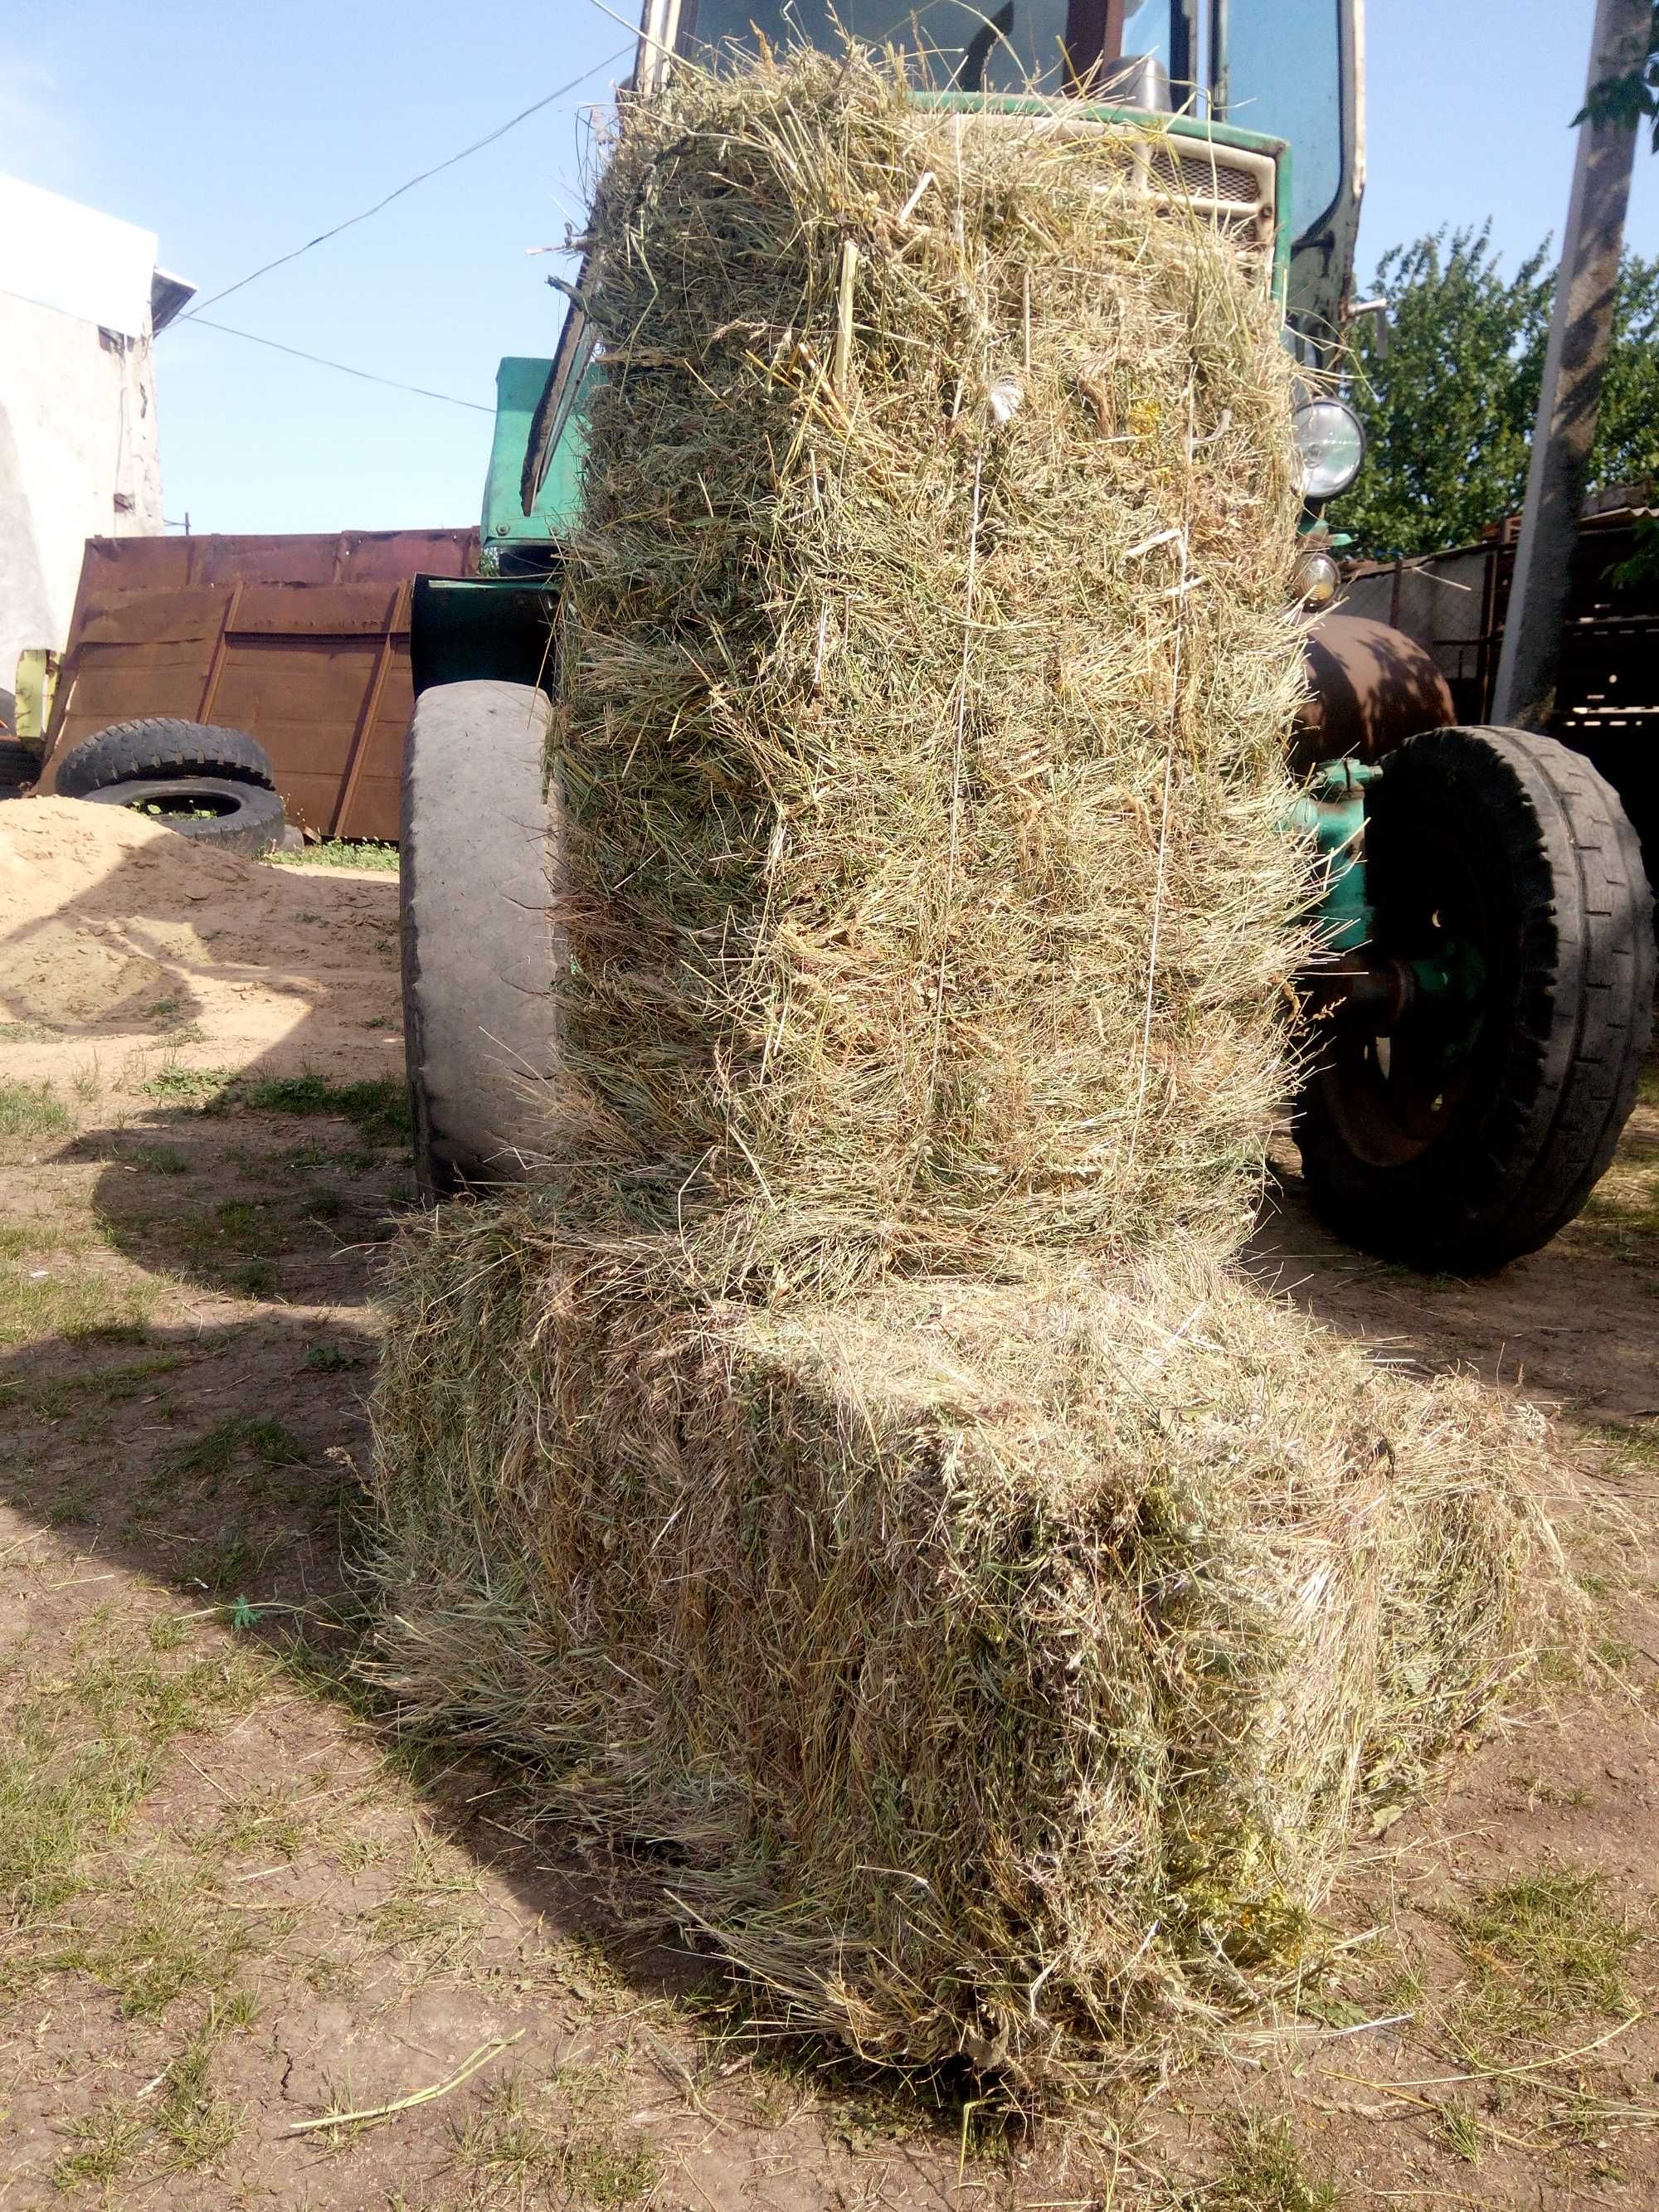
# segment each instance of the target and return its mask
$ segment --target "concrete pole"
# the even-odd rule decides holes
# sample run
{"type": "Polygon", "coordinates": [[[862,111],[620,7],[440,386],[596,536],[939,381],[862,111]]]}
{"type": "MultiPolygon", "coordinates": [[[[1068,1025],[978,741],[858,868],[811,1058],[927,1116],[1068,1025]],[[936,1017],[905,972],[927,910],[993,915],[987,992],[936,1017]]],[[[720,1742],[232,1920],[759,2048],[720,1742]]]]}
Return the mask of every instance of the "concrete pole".
{"type": "MultiPolygon", "coordinates": [[[[1576,162],[1492,712],[1494,723],[1543,730],[1553,718],[1570,584],[1613,314],[1637,135],[1631,127],[1579,125],[1576,162]]],[[[1647,52],[1651,0],[1598,0],[1587,84],[1640,69],[1647,52]]]]}

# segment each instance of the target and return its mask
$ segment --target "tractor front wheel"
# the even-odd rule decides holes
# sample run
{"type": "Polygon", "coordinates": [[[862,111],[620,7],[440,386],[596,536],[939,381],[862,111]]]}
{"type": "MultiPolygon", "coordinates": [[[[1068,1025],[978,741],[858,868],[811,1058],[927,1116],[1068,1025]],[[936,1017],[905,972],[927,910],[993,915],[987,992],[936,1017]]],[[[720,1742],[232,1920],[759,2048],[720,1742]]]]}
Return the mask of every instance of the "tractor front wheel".
{"type": "Polygon", "coordinates": [[[1387,1035],[1335,1019],[1321,1037],[1295,1119],[1304,1175],[1319,1213],[1346,1240],[1381,1255],[1442,1271],[1484,1273],[1541,1246],[1578,1212],[1608,1164],[1632,1106],[1651,1028],[1655,969],[1652,903],[1637,839],[1614,792],[1583,758],[1553,740],[1506,728],[1444,728],[1411,737],[1389,754],[1366,794],[1365,862],[1374,950],[1410,975],[1409,1003],[1387,1035]]]}
{"type": "Polygon", "coordinates": [[[558,937],[552,911],[561,882],[562,851],[556,797],[544,791],[544,758],[551,708],[537,688],[495,680],[434,685],[419,695],[407,737],[402,787],[400,908],[405,1040],[417,1183],[428,1200],[469,1186],[523,1180],[545,1150],[546,1090],[556,1073],[556,978],[558,937]]]}

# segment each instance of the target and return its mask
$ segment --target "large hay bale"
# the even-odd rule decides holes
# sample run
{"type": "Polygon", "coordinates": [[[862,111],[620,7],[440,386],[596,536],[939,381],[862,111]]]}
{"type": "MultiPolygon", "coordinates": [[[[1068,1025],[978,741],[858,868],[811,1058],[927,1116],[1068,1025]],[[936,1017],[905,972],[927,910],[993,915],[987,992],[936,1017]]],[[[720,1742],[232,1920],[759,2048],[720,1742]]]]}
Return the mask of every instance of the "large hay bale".
{"type": "Polygon", "coordinates": [[[1146,197],[1145,145],[1030,119],[925,109],[857,54],[679,79],[667,96],[628,103],[593,207],[586,297],[606,349],[559,624],[564,702],[550,756],[572,825],[560,1154],[568,1206],[675,1226],[722,1278],[760,1258],[1011,1265],[1045,1243],[1127,1244],[1181,1227],[1237,1236],[1282,1082],[1284,988],[1300,951],[1291,920],[1307,891],[1301,854],[1285,835],[1285,734],[1302,678],[1286,586],[1298,512],[1286,400],[1292,371],[1263,270],[1212,227],[1146,197]]]}
{"type": "Polygon", "coordinates": [[[460,1209],[404,1240],[375,1413],[388,1619],[380,1664],[411,1717],[538,1761],[547,1803],[660,1849],[678,1914],[774,1994],[784,2015],[911,2064],[957,2058],[1047,2083],[1117,2030],[1159,2033],[1269,1980],[1294,1956],[1361,1786],[1405,1788],[1435,1744],[1493,1692],[1522,1641],[1517,1605],[1551,1543],[1519,1477],[1534,1430],[1469,1386],[1413,1387],[1214,1270],[1238,1238],[1287,1072],[1278,1006],[1299,952],[1304,859],[1282,831],[1286,721],[1301,679],[1285,590],[1295,534],[1286,358],[1270,299],[1229,241],[1138,195],[1130,154],[1087,133],[919,109],[860,57],[799,59],[629,104],[596,203],[590,302],[608,354],[559,632],[563,697],[550,763],[569,811],[565,1077],[544,1190],[508,1207],[460,1209]]]}
{"type": "Polygon", "coordinates": [[[896,1285],[831,1309],[689,1308],[669,1276],[577,1254],[531,1213],[460,1211],[410,1250],[399,1278],[379,1407],[378,1486],[392,1534],[383,1568],[392,1620],[380,1664],[410,1719],[537,1762],[546,1807],[647,1844],[682,1918],[745,1971],[793,2025],[836,2031],[867,2056],[921,2064],[967,2056],[1026,2085],[1048,2083],[1118,2034],[1158,2039],[1295,1963],[1361,1792],[1405,1795],[1429,1753],[1501,1686],[1523,1636],[1518,1594],[1537,1587],[1553,1547],[1522,1478],[1539,1432],[1470,1383],[1414,1384],[1202,1261],[1163,1264],[1109,1291],[1086,1279],[1030,1292],[958,1282],[896,1285]]]}

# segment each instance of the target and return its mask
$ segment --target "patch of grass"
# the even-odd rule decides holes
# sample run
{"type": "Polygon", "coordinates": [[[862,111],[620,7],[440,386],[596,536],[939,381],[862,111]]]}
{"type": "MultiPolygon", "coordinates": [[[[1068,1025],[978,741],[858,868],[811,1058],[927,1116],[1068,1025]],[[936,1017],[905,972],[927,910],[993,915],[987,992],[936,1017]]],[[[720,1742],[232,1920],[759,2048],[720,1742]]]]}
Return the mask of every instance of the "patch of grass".
{"type": "Polygon", "coordinates": [[[1622,1467],[1659,1469],[1659,1427],[1650,1416],[1632,1420],[1604,1420],[1595,1425],[1600,1434],[1604,1437],[1622,1467]]]}
{"type": "Polygon", "coordinates": [[[1659,1164],[1654,1164],[1651,1146],[1627,1139],[1626,1146],[1586,1203],[1581,1219],[1602,1247],[1637,1267],[1659,1267],[1659,1164]]]}
{"type": "Polygon", "coordinates": [[[456,2163],[486,2185],[507,2185],[522,2203],[530,2201],[542,2174],[548,2149],[543,2130],[532,2120],[517,2079],[497,2085],[483,2098],[473,2115],[453,2132],[456,2163]]]}
{"type": "Polygon", "coordinates": [[[146,2124],[131,2100],[117,2099],[106,2103],[82,2118],[65,2122],[62,2132],[76,2148],[60,2155],[51,2171],[53,2185],[62,2191],[87,2185],[110,2185],[131,2172],[147,2136],[146,2124]]]}
{"type": "Polygon", "coordinates": [[[1474,2114],[1459,2106],[1449,2104],[1440,2108],[1440,2124],[1447,2144],[1456,2154],[1469,2162],[1478,2162],[1481,2139],[1479,2122],[1474,2114]]]}
{"type": "Polygon", "coordinates": [[[111,1279],[90,1273],[31,1268],[0,1260],[0,1348],[58,1336],[71,1340],[143,1341],[148,1320],[162,1286],[152,1278],[111,1279]]]}
{"type": "Polygon", "coordinates": [[[70,1115],[56,1097],[49,1082],[34,1085],[0,1083],[0,1138],[29,1139],[53,1135],[70,1128],[70,1115]]]}
{"type": "Polygon", "coordinates": [[[133,1155],[133,1164],[149,1172],[171,1176],[181,1176],[192,1171],[193,1163],[186,1154],[176,1147],[165,1146],[150,1146],[139,1148],[133,1155]]]}
{"type": "Polygon", "coordinates": [[[186,1555],[183,1566],[188,1578],[216,1597],[240,1591],[248,1583],[257,1563],[253,1547],[240,1531],[231,1531],[216,1541],[196,1546],[186,1555]]]}
{"type": "Polygon", "coordinates": [[[1623,1978],[1627,1958],[1643,1937],[1626,1914],[1608,1910],[1601,1875],[1548,1871],[1528,1875],[1477,1891],[1470,1903],[1450,1912],[1449,1925],[1469,1976],[1460,1990],[1454,2022],[1463,2041],[1480,2047],[1514,2036],[1537,2038],[1556,2033],[1565,2022],[1624,2014],[1634,2009],[1623,1978]]]}
{"type": "Polygon", "coordinates": [[[22,1404],[46,1419],[60,1419],[70,1414],[78,1399],[88,1396],[113,1406],[143,1395],[148,1383],[185,1364],[183,1355],[159,1354],[149,1358],[82,1373],[54,1378],[30,1388],[8,1386],[5,1401],[22,1404]]]}
{"type": "Polygon", "coordinates": [[[265,1673],[244,1655],[167,1663],[168,1655],[126,1635],[102,1632],[76,1650],[69,1674],[30,1680],[11,1709],[0,1737],[0,1899],[17,1930],[50,1912],[76,1890],[76,1865],[83,1853],[110,1843],[155,1782],[166,1752],[178,1735],[204,1730],[216,1716],[246,1708],[264,1685],[265,1673]]]}
{"type": "Polygon", "coordinates": [[[633,2130],[607,2130],[602,2133],[580,2133],[565,2145],[556,2165],[556,2182],[581,2201],[596,2207],[623,2207],[637,2203],[653,2190],[659,2178],[659,2160],[648,2138],[633,2130]]]}
{"type": "Polygon", "coordinates": [[[304,1463],[307,1455],[304,1445],[283,1424],[267,1417],[240,1415],[228,1418],[175,1452],[168,1463],[172,1472],[179,1475],[215,1477],[227,1473],[246,1456],[269,1468],[304,1463]]]}
{"type": "Polygon", "coordinates": [[[267,1929],[265,1920],[227,1909],[180,1869],[156,1873],[146,1867],[129,1893],[100,1897],[94,1924],[76,1932],[50,1959],[54,1971],[87,1973],[115,1998],[124,2018],[157,2019],[186,1993],[210,1997],[228,1990],[243,1962],[258,1947],[267,1929]]]}
{"type": "Polygon", "coordinates": [[[222,1069],[198,1070],[173,1066],[162,1069],[142,1088],[166,1102],[216,1114],[241,1109],[295,1115],[331,1115],[354,1122],[363,1139],[378,1143],[399,1142],[408,1136],[411,1124],[404,1083],[386,1077],[338,1085],[312,1072],[248,1083],[222,1069]]]}
{"type": "Polygon", "coordinates": [[[345,1201],[340,1194],[328,1189],[318,1192],[307,1201],[305,1210],[311,1218],[325,1223],[336,1221],[345,1210],[345,1201]]]}
{"type": "Polygon", "coordinates": [[[272,865],[292,866],[323,866],[349,870],[396,872],[399,866],[398,848],[393,844],[374,841],[322,840],[307,844],[300,852],[270,852],[263,857],[272,865]]]}
{"type": "Polygon", "coordinates": [[[551,2191],[556,2201],[593,2208],[595,2212],[635,2205],[648,2196],[659,2181],[658,2153],[647,2136],[616,2121],[617,2087],[606,2069],[593,2067],[563,2069],[536,2097],[529,2098],[517,2079],[501,2084],[485,2097],[471,2118],[456,2129],[453,2137],[455,2164],[494,2191],[506,2185],[520,2202],[533,2201],[538,2189],[551,2191]]]}
{"type": "Polygon", "coordinates": [[[283,1224],[273,1218],[270,1209],[259,1201],[237,1199],[220,1201],[213,1211],[214,1234],[234,1249],[253,1256],[269,1256],[284,1248],[283,1224]]]}
{"type": "Polygon", "coordinates": [[[291,1169],[302,1171],[327,1165],[332,1157],[327,1147],[316,1142],[307,1141],[296,1147],[287,1155],[286,1164],[291,1169]]]}
{"type": "Polygon", "coordinates": [[[23,1220],[0,1224],[0,1258],[55,1253],[65,1254],[85,1250],[93,1241],[82,1229],[66,1223],[63,1218],[37,1214],[23,1220]]]}
{"type": "Polygon", "coordinates": [[[1335,2185],[1329,2179],[1309,2174],[1296,2144],[1289,2119],[1251,2115],[1237,2127],[1224,2167],[1201,2198],[1206,2212],[1327,2212],[1338,2203],[1335,2185]]]}
{"type": "Polygon", "coordinates": [[[191,2170],[220,2157],[236,2138],[240,2113],[212,2094],[210,2073],[214,2038],[210,2028],[193,2040],[168,2067],[156,2106],[155,2130],[172,2148],[168,2164],[173,2171],[191,2170]]]}
{"type": "Polygon", "coordinates": [[[407,1095],[404,1083],[389,1079],[372,1079],[348,1084],[334,1084],[313,1073],[276,1079],[249,1086],[243,1094],[243,1103],[253,1109],[294,1115],[330,1115],[352,1121],[364,1137],[389,1142],[406,1137],[410,1127],[407,1095]]]}
{"type": "Polygon", "coordinates": [[[275,1785],[253,1790],[227,1805],[214,1832],[212,1839],[217,1847],[242,1855],[255,1851],[290,1862],[298,1856],[308,1837],[307,1824],[293,1811],[286,1788],[275,1785]]]}
{"type": "Polygon", "coordinates": [[[1590,1792],[1580,1784],[1568,1787],[1551,1783],[1542,1777],[1531,1774],[1518,1774],[1512,1778],[1516,1787],[1525,1794],[1529,1807],[1539,1804],[1577,1810],[1588,1809],[1593,1802],[1590,1792]]]}

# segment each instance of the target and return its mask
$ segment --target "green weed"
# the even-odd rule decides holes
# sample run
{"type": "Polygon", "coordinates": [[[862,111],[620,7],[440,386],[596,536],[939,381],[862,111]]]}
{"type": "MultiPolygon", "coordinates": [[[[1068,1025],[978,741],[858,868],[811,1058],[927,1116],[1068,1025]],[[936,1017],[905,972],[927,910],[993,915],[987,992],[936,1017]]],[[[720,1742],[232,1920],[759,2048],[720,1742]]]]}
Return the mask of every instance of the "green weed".
{"type": "Polygon", "coordinates": [[[271,852],[264,856],[269,864],[289,866],[322,866],[348,870],[394,872],[399,868],[398,847],[389,842],[331,838],[320,840],[295,852],[271,852]]]}
{"type": "Polygon", "coordinates": [[[211,1110],[223,1099],[234,1079],[231,1071],[222,1068],[200,1069],[174,1066],[164,1067],[142,1086],[144,1092],[167,1103],[211,1110]]]}
{"type": "Polygon", "coordinates": [[[337,1372],[362,1365],[364,1362],[362,1356],[350,1353],[336,1345],[324,1344],[309,1346],[301,1364],[307,1370],[327,1373],[337,1372]]]}

